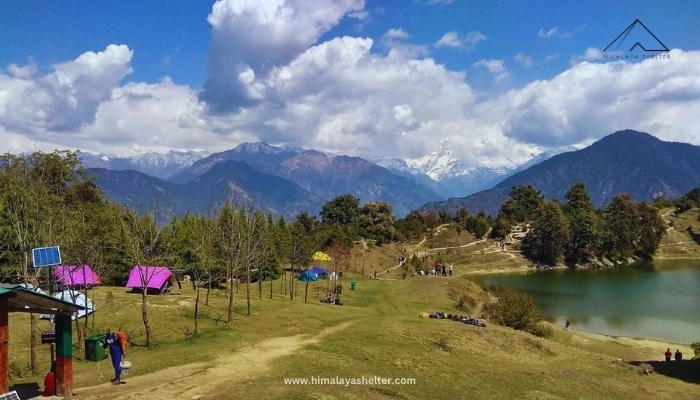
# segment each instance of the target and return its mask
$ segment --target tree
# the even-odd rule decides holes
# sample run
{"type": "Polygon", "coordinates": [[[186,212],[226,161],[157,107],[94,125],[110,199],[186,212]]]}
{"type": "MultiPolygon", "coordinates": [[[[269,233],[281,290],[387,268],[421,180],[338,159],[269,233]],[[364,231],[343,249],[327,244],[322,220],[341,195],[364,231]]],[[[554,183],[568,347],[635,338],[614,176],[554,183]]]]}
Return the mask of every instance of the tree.
{"type": "Polygon", "coordinates": [[[564,250],[569,238],[569,229],[568,222],[564,215],[558,202],[549,201],[541,206],[537,216],[532,224],[531,229],[523,240],[523,254],[530,259],[548,265],[556,265],[564,254],[564,250]]]}
{"type": "Polygon", "coordinates": [[[362,235],[366,238],[375,240],[376,244],[380,245],[384,243],[388,243],[392,241],[395,235],[393,210],[391,206],[384,202],[368,202],[360,209],[360,215],[358,219],[358,227],[362,235]]]}
{"type": "Polygon", "coordinates": [[[338,274],[344,270],[346,270],[350,263],[351,259],[351,253],[350,249],[340,242],[335,240],[328,249],[328,253],[331,258],[331,267],[334,277],[333,287],[336,287],[338,274]]]}
{"type": "Polygon", "coordinates": [[[444,210],[440,210],[438,213],[438,219],[441,224],[451,223],[452,219],[448,212],[444,210]]]}
{"type": "MultiPolygon", "coordinates": [[[[121,239],[125,245],[128,256],[134,266],[149,266],[160,265],[170,253],[169,242],[166,237],[164,227],[157,224],[155,216],[153,212],[147,215],[139,216],[136,210],[125,210],[121,216],[122,235],[121,239]]],[[[146,347],[152,347],[152,332],[148,312],[148,285],[153,278],[156,270],[152,268],[140,268],[142,319],[146,335],[146,347]]],[[[154,206],[154,210],[159,209],[154,206]]]]}
{"type": "Polygon", "coordinates": [[[682,214],[692,209],[694,204],[691,201],[684,199],[677,201],[675,205],[675,209],[674,213],[676,217],[678,217],[682,214]]]}
{"type": "Polygon", "coordinates": [[[614,197],[611,203],[606,206],[603,212],[606,230],[604,241],[605,250],[609,255],[619,258],[631,256],[636,249],[636,242],[639,230],[639,210],[637,206],[627,194],[619,194],[614,197]]]}
{"type": "Polygon", "coordinates": [[[508,199],[503,203],[499,212],[499,218],[504,218],[513,223],[521,223],[531,221],[536,215],[540,206],[543,204],[543,195],[531,185],[526,186],[513,186],[508,199]]]}
{"type": "MultiPolygon", "coordinates": [[[[309,235],[306,231],[305,227],[299,222],[294,222],[291,226],[291,239],[290,254],[289,258],[291,266],[290,293],[290,300],[293,300],[294,296],[294,275],[295,271],[300,269],[309,265],[312,255],[311,244],[309,239],[309,235]]],[[[307,283],[307,290],[308,288],[308,281],[307,283]]]]}
{"type": "Polygon", "coordinates": [[[245,229],[242,225],[245,221],[241,221],[234,209],[230,203],[226,203],[220,210],[217,223],[219,236],[217,241],[220,255],[223,259],[226,266],[228,291],[227,322],[230,325],[233,321],[233,313],[235,284],[237,280],[237,268],[243,258],[243,244],[241,239],[244,234],[245,229]]]}
{"type": "Polygon", "coordinates": [[[492,239],[501,240],[505,239],[508,234],[510,233],[511,227],[507,219],[499,217],[497,218],[491,231],[490,236],[492,239]]]}
{"type": "Polygon", "coordinates": [[[323,205],[320,214],[322,222],[332,224],[349,225],[355,222],[356,219],[359,214],[359,199],[350,194],[345,194],[336,197],[323,205]]]}
{"type": "Polygon", "coordinates": [[[481,216],[474,217],[470,216],[467,218],[466,227],[467,231],[474,235],[478,239],[482,239],[489,229],[489,225],[485,217],[481,216]]]}
{"type": "Polygon", "coordinates": [[[581,182],[577,182],[566,192],[567,204],[566,210],[570,226],[570,235],[565,252],[565,258],[574,265],[583,261],[589,261],[597,254],[600,244],[600,235],[598,229],[598,218],[584,184],[581,182]]]}
{"type": "Polygon", "coordinates": [[[429,211],[423,215],[423,220],[425,225],[427,229],[433,229],[438,226],[439,218],[438,214],[434,211],[429,211]]]}
{"type": "Polygon", "coordinates": [[[457,224],[462,225],[466,224],[466,220],[469,215],[467,209],[463,207],[461,207],[457,212],[455,218],[455,222],[457,222],[457,224]]]}
{"type": "Polygon", "coordinates": [[[637,254],[641,257],[646,258],[650,258],[654,255],[660,244],[663,236],[666,230],[666,224],[656,211],[655,207],[645,202],[638,204],[638,211],[640,218],[640,228],[639,237],[637,243],[637,254]]]}

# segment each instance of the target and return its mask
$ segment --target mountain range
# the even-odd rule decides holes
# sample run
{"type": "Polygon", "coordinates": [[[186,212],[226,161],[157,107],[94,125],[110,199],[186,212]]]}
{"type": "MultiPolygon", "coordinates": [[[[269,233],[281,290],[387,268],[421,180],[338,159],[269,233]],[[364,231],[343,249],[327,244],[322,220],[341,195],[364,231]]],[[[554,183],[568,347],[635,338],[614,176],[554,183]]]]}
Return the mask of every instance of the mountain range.
{"type": "Polygon", "coordinates": [[[475,213],[482,209],[495,217],[501,205],[508,196],[512,187],[519,185],[533,185],[548,199],[564,200],[566,192],[574,182],[583,181],[594,205],[600,208],[606,206],[618,193],[627,193],[636,201],[652,201],[654,196],[660,193],[667,198],[679,197],[691,189],[700,185],[700,147],[685,143],[663,141],[647,133],[626,130],[613,133],[585,148],[559,154],[535,164],[506,178],[492,188],[466,196],[445,201],[426,204],[420,210],[443,210],[453,213],[463,207],[475,213]]]}

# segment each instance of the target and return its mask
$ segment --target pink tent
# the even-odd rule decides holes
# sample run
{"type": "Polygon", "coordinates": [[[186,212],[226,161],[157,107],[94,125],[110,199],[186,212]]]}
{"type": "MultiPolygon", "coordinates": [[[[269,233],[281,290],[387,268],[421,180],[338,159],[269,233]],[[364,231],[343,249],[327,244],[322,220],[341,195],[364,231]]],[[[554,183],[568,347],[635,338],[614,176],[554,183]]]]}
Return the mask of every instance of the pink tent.
{"type": "Polygon", "coordinates": [[[57,266],[53,268],[53,273],[57,280],[67,287],[99,285],[100,281],[99,276],[91,269],[89,265],[84,265],[82,266],[57,266]]]}
{"type": "Polygon", "coordinates": [[[130,272],[126,288],[141,289],[145,287],[148,289],[154,289],[159,290],[163,288],[165,284],[170,282],[171,280],[172,273],[169,268],[158,266],[134,266],[130,272]]]}

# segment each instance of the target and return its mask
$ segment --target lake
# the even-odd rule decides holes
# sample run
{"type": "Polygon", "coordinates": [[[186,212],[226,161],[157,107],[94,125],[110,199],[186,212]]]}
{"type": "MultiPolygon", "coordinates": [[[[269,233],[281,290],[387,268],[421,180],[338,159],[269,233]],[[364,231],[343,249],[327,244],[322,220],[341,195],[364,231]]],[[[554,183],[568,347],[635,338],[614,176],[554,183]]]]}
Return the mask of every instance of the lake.
{"type": "Polygon", "coordinates": [[[616,336],[626,336],[640,338],[650,338],[685,344],[700,341],[700,260],[664,260],[619,267],[594,270],[578,270],[564,269],[540,271],[522,275],[500,274],[476,276],[470,278],[492,288],[501,286],[514,288],[532,295],[549,321],[563,325],[567,317],[571,322],[572,328],[616,336]]]}

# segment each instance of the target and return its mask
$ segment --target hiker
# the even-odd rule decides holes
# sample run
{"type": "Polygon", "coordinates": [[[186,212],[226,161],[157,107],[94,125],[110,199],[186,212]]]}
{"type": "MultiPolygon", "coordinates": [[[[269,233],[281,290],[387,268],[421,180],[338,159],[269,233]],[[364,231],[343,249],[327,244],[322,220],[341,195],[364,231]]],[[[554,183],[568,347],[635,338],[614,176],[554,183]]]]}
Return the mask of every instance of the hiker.
{"type": "Polygon", "coordinates": [[[42,395],[44,397],[48,397],[55,396],[55,385],[56,381],[55,377],[56,369],[56,361],[53,361],[50,371],[46,376],[44,380],[44,384],[45,388],[42,395]]]}
{"type": "Polygon", "coordinates": [[[678,350],[680,349],[677,349],[675,355],[675,360],[677,361],[681,361],[682,359],[682,353],[678,350]]]}
{"type": "Polygon", "coordinates": [[[339,295],[335,297],[335,299],[334,304],[337,305],[341,305],[341,306],[343,305],[341,301],[340,297],[339,295]]]}
{"type": "Polygon", "coordinates": [[[121,384],[120,378],[121,376],[121,362],[122,358],[125,354],[121,339],[119,337],[116,332],[113,332],[108,328],[106,332],[106,336],[104,346],[105,349],[109,348],[110,356],[112,360],[112,364],[115,372],[115,377],[109,381],[116,385],[121,384]]]}
{"type": "Polygon", "coordinates": [[[565,330],[568,330],[566,331],[570,330],[570,321],[567,319],[565,323],[565,330]]]}
{"type": "Polygon", "coordinates": [[[375,269],[374,274],[374,278],[376,281],[377,277],[377,272],[375,269]]]}
{"type": "Polygon", "coordinates": [[[453,264],[450,264],[449,272],[449,276],[452,276],[453,274],[453,264]]]}
{"type": "Polygon", "coordinates": [[[670,349],[669,347],[665,353],[664,353],[666,361],[669,362],[671,361],[672,351],[671,353],[670,349]]]}

